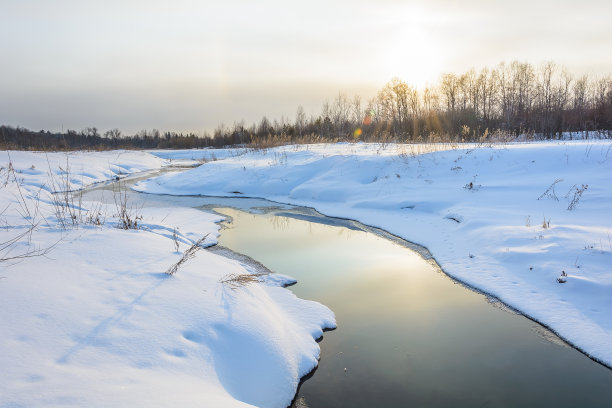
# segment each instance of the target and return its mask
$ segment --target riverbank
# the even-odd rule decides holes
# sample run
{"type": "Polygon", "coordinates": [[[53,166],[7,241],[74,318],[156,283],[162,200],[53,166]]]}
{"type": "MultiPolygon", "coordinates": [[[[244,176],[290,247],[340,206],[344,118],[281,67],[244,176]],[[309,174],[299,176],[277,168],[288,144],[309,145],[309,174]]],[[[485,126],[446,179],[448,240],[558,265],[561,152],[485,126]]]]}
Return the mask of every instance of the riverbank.
{"type": "MultiPolygon", "coordinates": [[[[219,238],[220,245],[250,256],[275,271],[293,276],[299,283],[290,289],[299,297],[318,301],[333,309],[339,328],[326,334],[321,346],[321,359],[315,373],[301,385],[292,408],[340,406],[363,408],[378,406],[397,408],[409,406],[468,408],[482,406],[496,407],[523,406],[554,407],[607,407],[612,397],[612,371],[594,362],[536,323],[508,309],[492,298],[465,288],[441,272],[433,262],[408,249],[413,247],[410,243],[384,238],[359,223],[320,216],[301,207],[286,209],[272,208],[244,211],[231,208],[248,199],[224,199],[227,207],[216,209],[230,219],[219,238]],[[572,387],[558,387],[562,382],[572,387]]],[[[195,199],[190,197],[174,197],[176,203],[195,199]]]]}
{"type": "Polygon", "coordinates": [[[311,207],[326,215],[353,219],[379,228],[428,248],[444,271],[452,277],[493,295],[505,303],[547,326],[591,357],[612,366],[612,317],[606,312],[612,308],[612,243],[612,222],[609,217],[612,200],[612,145],[609,141],[568,141],[476,146],[432,146],[441,151],[427,152],[430,146],[349,144],[292,146],[256,151],[208,163],[185,173],[164,176],[137,184],[136,190],[163,194],[261,197],[279,202],[311,207]]]}
{"type": "Polygon", "coordinates": [[[4,375],[0,387],[0,406],[258,406],[285,407],[291,402],[301,377],[315,368],[320,352],[317,340],[325,328],[335,327],[333,312],[318,303],[299,299],[282,286],[292,279],[278,275],[258,277],[259,284],[221,283],[236,277],[253,276],[250,266],[202,249],[171,276],[165,274],[197,240],[205,236],[204,247],[217,243],[220,216],[188,208],[157,206],[153,208],[130,205],[128,196],[116,190],[106,202],[83,201],[77,192],[51,195],[50,190],[75,190],[101,182],[160,168],[173,163],[142,152],[54,153],[8,152],[3,166],[0,199],[3,208],[0,238],[3,243],[0,277],[0,349],[0,367],[4,375]]]}

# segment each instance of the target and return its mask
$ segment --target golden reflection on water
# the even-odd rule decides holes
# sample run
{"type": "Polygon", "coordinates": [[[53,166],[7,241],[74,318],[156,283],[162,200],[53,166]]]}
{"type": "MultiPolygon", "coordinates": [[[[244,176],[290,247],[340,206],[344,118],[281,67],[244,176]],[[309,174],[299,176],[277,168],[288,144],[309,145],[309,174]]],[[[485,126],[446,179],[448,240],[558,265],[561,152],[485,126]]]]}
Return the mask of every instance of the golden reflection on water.
{"type": "Polygon", "coordinates": [[[320,218],[318,223],[304,220],[304,214],[277,213],[253,215],[239,210],[223,208],[216,211],[232,217],[232,227],[221,232],[220,245],[252,257],[273,271],[292,276],[299,282],[290,288],[300,298],[319,301],[332,309],[336,315],[338,329],[326,334],[321,347],[322,355],[317,373],[302,386],[297,400],[316,406],[426,406],[430,407],[515,406],[579,406],[612,397],[610,370],[601,367],[576,351],[545,340],[532,329],[533,321],[490,305],[484,296],[456,284],[431,263],[405,247],[371,233],[332,225],[334,220],[320,218]],[[571,389],[559,388],[558,383],[580,382],[583,391],[577,394],[571,389]]]}
{"type": "Polygon", "coordinates": [[[280,271],[298,278],[299,283],[293,290],[300,295],[302,286],[325,285],[318,292],[323,298],[318,300],[325,302],[328,292],[333,292],[335,313],[339,313],[348,308],[354,310],[376,305],[376,309],[384,308],[387,318],[399,314],[414,313],[413,319],[418,319],[420,314],[429,319],[427,311],[434,311],[451,303],[459,307],[463,303],[480,302],[479,296],[469,291],[458,290],[450,279],[437,275],[434,266],[409,249],[370,233],[352,229],[310,222],[286,216],[256,215],[237,210],[224,208],[218,211],[232,218],[232,226],[237,229],[224,231],[220,238],[220,244],[250,256],[259,261],[274,271],[280,271]],[[360,295],[359,302],[355,298],[355,293],[360,295]],[[431,294],[436,294],[433,302],[431,294]],[[339,286],[330,289],[330,285],[339,286]]]}

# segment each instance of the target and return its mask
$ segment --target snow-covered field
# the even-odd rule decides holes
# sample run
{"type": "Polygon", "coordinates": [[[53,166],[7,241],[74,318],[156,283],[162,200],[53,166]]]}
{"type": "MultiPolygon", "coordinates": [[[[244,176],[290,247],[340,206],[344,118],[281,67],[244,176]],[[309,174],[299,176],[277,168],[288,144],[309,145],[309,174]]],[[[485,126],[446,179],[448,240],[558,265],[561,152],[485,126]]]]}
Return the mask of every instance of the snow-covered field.
{"type": "Polygon", "coordinates": [[[241,148],[228,148],[222,149],[204,148],[202,149],[170,150],[150,150],[149,153],[157,157],[170,160],[183,160],[206,161],[213,161],[241,155],[245,153],[247,149],[241,148]]]}
{"type": "Polygon", "coordinates": [[[249,153],[209,163],[180,174],[170,174],[138,183],[135,189],[151,193],[261,197],[280,202],[313,207],[327,215],[354,219],[383,229],[428,248],[445,272],[469,285],[487,292],[549,327],[571,343],[607,365],[612,365],[612,165],[612,143],[608,141],[581,141],[545,142],[483,146],[412,146],[352,144],[289,146],[249,153]]]}
{"type": "Polygon", "coordinates": [[[220,217],[189,208],[144,208],[130,215],[138,218],[139,230],[116,229],[118,208],[84,203],[68,194],[69,201],[86,209],[60,213],[48,191],[66,186],[75,189],[126,174],[159,168],[170,163],[145,152],[62,153],[1,152],[4,157],[0,174],[0,204],[2,208],[0,240],[0,326],[0,407],[38,406],[248,406],[285,407],[291,401],[300,378],[316,366],[320,350],[316,340],[325,328],[335,327],[333,312],[320,304],[297,298],[282,285],[291,279],[276,275],[262,278],[263,282],[234,289],[220,282],[230,274],[243,275],[255,272],[249,266],[202,249],[172,276],[164,273],[194,241],[208,233],[205,245],[216,243],[220,217]],[[179,252],[172,236],[178,226],[179,252]]]}
{"type": "Polygon", "coordinates": [[[280,147],[263,151],[228,150],[198,151],[63,153],[2,152],[4,162],[0,164],[0,295],[0,406],[286,406],[294,395],[299,379],[316,365],[320,350],[315,340],[325,328],[335,326],[333,313],[321,304],[297,298],[282,286],[289,278],[276,275],[235,290],[219,282],[229,275],[254,273],[250,266],[202,249],[171,277],[164,273],[192,243],[207,233],[206,246],[216,243],[219,217],[189,208],[143,208],[137,213],[140,230],[116,229],[118,207],[83,203],[84,210],[62,215],[48,190],[67,186],[75,189],[122,175],[156,169],[178,162],[208,161],[200,167],[139,182],[135,189],[151,193],[262,197],[281,202],[313,207],[327,215],[356,219],[428,247],[446,273],[493,295],[549,327],[596,359],[612,366],[612,143],[608,141],[568,141],[486,146],[341,144],[280,147]],[[178,226],[178,252],[172,234],[178,226]]]}

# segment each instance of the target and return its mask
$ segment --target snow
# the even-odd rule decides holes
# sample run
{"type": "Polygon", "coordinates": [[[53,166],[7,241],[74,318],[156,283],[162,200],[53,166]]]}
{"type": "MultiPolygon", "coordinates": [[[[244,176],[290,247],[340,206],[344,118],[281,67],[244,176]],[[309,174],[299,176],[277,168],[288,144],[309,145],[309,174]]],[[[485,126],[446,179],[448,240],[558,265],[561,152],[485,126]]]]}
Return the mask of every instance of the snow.
{"type": "Polygon", "coordinates": [[[548,327],[595,359],[612,366],[612,239],[612,144],[608,139],[488,145],[408,145],[348,144],[289,146],[253,151],[212,162],[180,174],[170,174],[140,182],[134,188],[139,191],[168,194],[260,197],[279,202],[312,207],[326,215],[353,219],[382,229],[428,248],[444,271],[452,277],[492,295],[548,327]]]}
{"type": "Polygon", "coordinates": [[[336,327],[333,312],[319,303],[300,299],[281,286],[295,281],[279,274],[234,290],[219,282],[231,274],[248,274],[256,272],[252,266],[203,249],[170,277],[165,272],[194,241],[207,234],[205,246],[217,243],[220,216],[189,208],[143,208],[133,215],[140,215],[138,230],[117,230],[114,206],[91,207],[92,203],[79,203],[83,212],[102,211],[106,216],[104,225],[88,224],[86,215],[77,225],[61,228],[50,193],[54,184],[75,189],[122,175],[157,169],[170,163],[145,152],[122,151],[93,153],[57,153],[7,152],[1,174],[0,203],[3,209],[0,243],[17,237],[15,243],[0,252],[3,258],[50,249],[45,255],[0,262],[0,371],[0,406],[213,406],[236,407],[253,406],[286,407],[294,396],[300,379],[317,365],[320,350],[316,339],[322,336],[323,329],[336,327]],[[178,252],[172,236],[177,231],[178,252]],[[9,155],[15,171],[9,169],[9,155]]]}
{"type": "Polygon", "coordinates": [[[42,153],[19,151],[0,152],[4,165],[8,164],[9,156],[17,173],[22,175],[26,185],[34,185],[38,186],[47,183],[50,171],[57,177],[65,176],[67,169],[70,173],[74,188],[83,187],[93,183],[110,179],[118,175],[125,175],[136,172],[161,168],[167,161],[144,152],[118,150],[120,151],[92,152],[42,153]]]}
{"type": "Polygon", "coordinates": [[[151,150],[147,152],[152,155],[160,158],[169,160],[172,165],[198,165],[210,161],[214,161],[244,154],[245,150],[244,148],[230,148],[220,149],[204,148],[202,149],[166,150],[151,150]]]}
{"type": "Polygon", "coordinates": [[[115,207],[80,203],[78,225],[61,226],[50,191],[66,187],[73,189],[178,163],[204,165],[181,173],[169,173],[137,183],[135,189],[150,193],[255,197],[312,207],[327,215],[354,219],[427,247],[445,272],[462,282],[491,294],[547,326],[592,357],[612,366],[612,218],[612,143],[603,139],[494,145],[413,145],[345,144],[289,146],[257,151],[243,149],[143,152],[124,151],[63,153],[7,152],[0,173],[0,243],[0,281],[0,371],[0,406],[286,406],[294,395],[300,378],[316,366],[320,351],[316,339],[335,325],[334,314],[322,304],[298,298],[282,286],[295,281],[277,274],[235,290],[219,282],[232,274],[259,273],[258,267],[203,248],[171,277],[164,273],[192,243],[208,233],[204,247],[217,243],[220,216],[190,208],[156,207],[139,209],[139,230],[118,230],[115,207]],[[103,225],[94,225],[87,214],[104,213],[103,225]],[[180,244],[176,252],[173,234],[180,244]],[[568,209],[576,196],[574,209],[568,209]]]}

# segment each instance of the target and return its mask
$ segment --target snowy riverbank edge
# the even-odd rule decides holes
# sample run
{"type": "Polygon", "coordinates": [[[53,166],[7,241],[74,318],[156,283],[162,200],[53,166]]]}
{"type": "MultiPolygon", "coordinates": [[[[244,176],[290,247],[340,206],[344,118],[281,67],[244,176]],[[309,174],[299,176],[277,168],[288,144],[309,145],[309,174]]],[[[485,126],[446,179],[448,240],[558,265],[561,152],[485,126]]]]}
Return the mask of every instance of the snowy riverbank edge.
{"type": "Polygon", "coordinates": [[[406,145],[350,144],[291,146],[256,151],[207,163],[185,173],[168,175],[138,183],[134,189],[151,193],[187,195],[249,196],[313,208],[325,215],[352,219],[384,230],[429,249],[442,269],[452,277],[492,295],[552,330],[594,359],[612,367],[612,316],[606,312],[612,309],[612,220],[609,216],[612,205],[612,142],[591,140],[508,144],[483,146],[465,145],[406,145]]]}
{"type": "Polygon", "coordinates": [[[316,366],[320,351],[317,341],[324,329],[336,327],[333,312],[318,303],[300,299],[281,286],[293,280],[279,275],[260,278],[263,282],[234,288],[220,282],[228,277],[256,273],[249,265],[203,249],[170,277],[164,273],[194,241],[207,234],[205,246],[217,243],[220,216],[188,208],[128,208],[140,228],[122,231],[116,206],[80,201],[77,195],[66,195],[81,210],[61,216],[49,191],[54,186],[74,190],[117,177],[160,168],[170,163],[144,152],[115,151],[90,153],[57,153],[1,152],[7,156],[1,170],[2,243],[18,238],[0,254],[5,260],[0,265],[0,369],[4,375],[0,387],[0,406],[247,406],[286,407],[294,396],[299,380],[316,366]]]}

